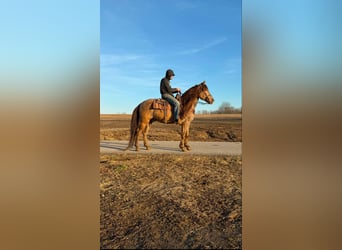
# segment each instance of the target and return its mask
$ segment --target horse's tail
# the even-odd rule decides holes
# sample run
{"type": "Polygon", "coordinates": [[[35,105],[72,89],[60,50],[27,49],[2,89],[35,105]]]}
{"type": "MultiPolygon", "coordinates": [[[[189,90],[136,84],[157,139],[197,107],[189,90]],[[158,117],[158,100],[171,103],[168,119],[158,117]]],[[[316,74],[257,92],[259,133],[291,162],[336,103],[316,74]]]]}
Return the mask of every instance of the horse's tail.
{"type": "Polygon", "coordinates": [[[135,141],[137,135],[139,119],[139,109],[140,105],[138,105],[134,110],[132,114],[130,128],[130,137],[128,145],[126,149],[125,150],[129,149],[129,148],[133,147],[133,145],[135,141]]]}

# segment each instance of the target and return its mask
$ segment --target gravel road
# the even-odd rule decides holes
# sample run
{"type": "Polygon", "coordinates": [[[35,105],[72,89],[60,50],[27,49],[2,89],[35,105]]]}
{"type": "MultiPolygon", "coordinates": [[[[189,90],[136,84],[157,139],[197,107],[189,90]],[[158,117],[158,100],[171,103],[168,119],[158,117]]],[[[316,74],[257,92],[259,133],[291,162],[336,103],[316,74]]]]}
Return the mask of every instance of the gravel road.
{"type": "Polygon", "coordinates": [[[187,152],[182,152],[178,145],[179,145],[179,141],[149,141],[151,149],[146,151],[144,145],[143,147],[143,142],[140,142],[140,152],[135,151],[135,147],[130,149],[131,150],[124,151],[128,145],[128,141],[100,141],[100,153],[137,153],[155,153],[168,154],[172,153],[179,154],[194,154],[213,155],[217,154],[222,155],[241,155],[242,151],[242,142],[189,142],[191,147],[191,151],[187,152]]]}

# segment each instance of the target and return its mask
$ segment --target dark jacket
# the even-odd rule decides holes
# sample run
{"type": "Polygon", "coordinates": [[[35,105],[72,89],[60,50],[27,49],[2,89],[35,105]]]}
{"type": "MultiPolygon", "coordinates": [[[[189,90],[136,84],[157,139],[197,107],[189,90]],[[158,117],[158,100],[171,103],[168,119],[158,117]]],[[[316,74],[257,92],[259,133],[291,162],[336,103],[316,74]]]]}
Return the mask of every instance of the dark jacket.
{"type": "Polygon", "coordinates": [[[177,92],[177,88],[171,88],[169,79],[166,77],[165,77],[161,80],[160,85],[160,91],[161,95],[165,94],[169,94],[172,95],[172,94],[177,92]]]}

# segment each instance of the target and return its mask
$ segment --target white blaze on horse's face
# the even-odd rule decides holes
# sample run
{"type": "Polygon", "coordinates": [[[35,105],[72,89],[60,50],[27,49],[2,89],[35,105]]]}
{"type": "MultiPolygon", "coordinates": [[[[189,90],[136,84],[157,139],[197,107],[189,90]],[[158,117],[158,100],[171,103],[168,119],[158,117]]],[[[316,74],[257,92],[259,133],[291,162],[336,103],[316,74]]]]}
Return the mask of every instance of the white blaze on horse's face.
{"type": "Polygon", "coordinates": [[[210,104],[212,104],[214,101],[214,99],[210,93],[204,81],[201,85],[202,91],[200,93],[199,98],[205,101],[210,104]]]}

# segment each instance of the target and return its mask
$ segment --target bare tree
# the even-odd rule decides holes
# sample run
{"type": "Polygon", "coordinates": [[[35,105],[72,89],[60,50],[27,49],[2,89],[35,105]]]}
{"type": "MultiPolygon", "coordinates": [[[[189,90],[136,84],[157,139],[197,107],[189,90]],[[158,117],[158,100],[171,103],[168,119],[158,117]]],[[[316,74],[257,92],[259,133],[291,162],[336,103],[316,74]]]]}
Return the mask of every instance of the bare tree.
{"type": "Polygon", "coordinates": [[[229,102],[223,102],[219,107],[218,109],[214,111],[202,110],[196,111],[197,114],[237,114],[241,113],[241,108],[236,108],[232,106],[229,102]]]}
{"type": "Polygon", "coordinates": [[[218,113],[221,114],[226,114],[233,113],[234,107],[228,102],[223,102],[220,106],[218,110],[218,113]]]}
{"type": "Polygon", "coordinates": [[[218,110],[212,112],[212,113],[221,114],[226,114],[241,113],[241,108],[236,108],[232,106],[229,102],[223,102],[218,109],[218,110]]]}

